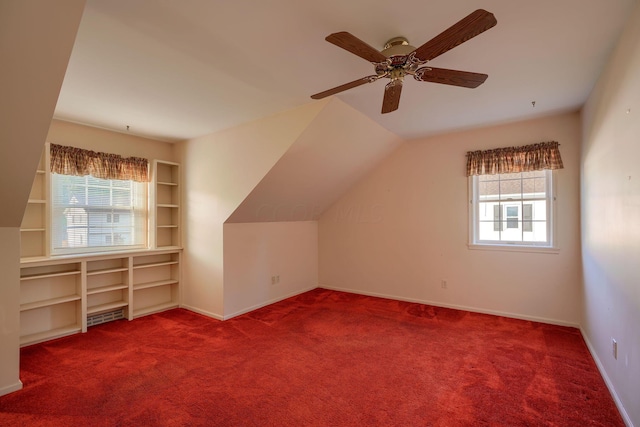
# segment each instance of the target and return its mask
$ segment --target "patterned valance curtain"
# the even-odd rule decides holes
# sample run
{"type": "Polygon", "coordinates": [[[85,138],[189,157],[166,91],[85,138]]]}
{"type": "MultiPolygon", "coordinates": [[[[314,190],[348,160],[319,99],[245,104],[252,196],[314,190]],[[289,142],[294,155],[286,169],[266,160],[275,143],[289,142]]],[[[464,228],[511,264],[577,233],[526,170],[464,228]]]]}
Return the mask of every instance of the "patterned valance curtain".
{"type": "Polygon", "coordinates": [[[131,180],[139,182],[149,182],[148,165],[148,160],[143,158],[133,157],[125,158],[119,155],[98,152],[72,147],[50,144],[50,164],[51,172],[61,174],[79,176],[91,175],[96,178],[103,179],[131,180]]]}
{"type": "Polygon", "coordinates": [[[563,165],[559,150],[559,142],[552,141],[517,147],[500,148],[491,150],[467,152],[467,176],[478,175],[487,175],[513,173],[547,169],[562,169],[563,165]]]}

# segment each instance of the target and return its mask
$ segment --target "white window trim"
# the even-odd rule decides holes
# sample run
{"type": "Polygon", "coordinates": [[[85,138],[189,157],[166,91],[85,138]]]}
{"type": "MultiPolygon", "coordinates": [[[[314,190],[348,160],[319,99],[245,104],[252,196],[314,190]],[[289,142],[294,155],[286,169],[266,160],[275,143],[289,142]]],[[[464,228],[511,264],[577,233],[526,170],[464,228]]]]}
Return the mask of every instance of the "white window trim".
{"type": "Polygon", "coordinates": [[[479,250],[540,253],[557,254],[561,251],[558,244],[557,217],[557,182],[556,172],[552,170],[547,170],[551,178],[551,186],[549,186],[547,199],[549,202],[547,205],[547,232],[550,233],[550,240],[549,244],[542,245],[533,243],[529,244],[525,244],[483,241],[476,241],[475,235],[477,219],[479,214],[477,210],[479,205],[473,198],[477,193],[477,186],[478,180],[472,176],[468,177],[468,197],[469,201],[468,216],[468,248],[471,250],[479,250]]]}

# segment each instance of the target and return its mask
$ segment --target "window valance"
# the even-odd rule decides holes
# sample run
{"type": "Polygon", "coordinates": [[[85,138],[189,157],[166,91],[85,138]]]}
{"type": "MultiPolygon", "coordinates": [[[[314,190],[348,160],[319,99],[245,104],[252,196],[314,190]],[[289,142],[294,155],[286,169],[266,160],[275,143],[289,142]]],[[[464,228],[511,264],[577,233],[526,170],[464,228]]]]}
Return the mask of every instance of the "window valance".
{"type": "Polygon", "coordinates": [[[133,157],[125,158],[119,155],[99,152],[54,144],[50,144],[50,164],[51,172],[61,174],[79,176],[91,175],[96,178],[103,179],[132,180],[138,182],[149,182],[148,164],[148,160],[143,158],[133,157]]]}
{"type": "Polygon", "coordinates": [[[467,176],[478,175],[488,175],[512,173],[524,172],[547,169],[562,169],[563,165],[559,150],[559,142],[552,141],[517,147],[510,147],[481,151],[475,151],[467,152],[467,176]]]}

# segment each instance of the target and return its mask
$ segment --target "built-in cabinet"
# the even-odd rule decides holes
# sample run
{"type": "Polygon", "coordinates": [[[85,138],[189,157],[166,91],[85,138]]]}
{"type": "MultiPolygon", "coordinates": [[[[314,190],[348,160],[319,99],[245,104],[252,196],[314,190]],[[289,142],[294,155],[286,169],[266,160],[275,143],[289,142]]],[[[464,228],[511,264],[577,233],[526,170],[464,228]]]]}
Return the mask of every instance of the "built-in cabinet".
{"type": "Polygon", "coordinates": [[[20,303],[21,345],[27,345],[70,334],[87,331],[87,327],[107,321],[123,318],[130,319],[180,306],[180,250],[152,250],[130,253],[108,254],[88,256],[76,256],[71,259],[25,260],[21,263],[20,303]]]}

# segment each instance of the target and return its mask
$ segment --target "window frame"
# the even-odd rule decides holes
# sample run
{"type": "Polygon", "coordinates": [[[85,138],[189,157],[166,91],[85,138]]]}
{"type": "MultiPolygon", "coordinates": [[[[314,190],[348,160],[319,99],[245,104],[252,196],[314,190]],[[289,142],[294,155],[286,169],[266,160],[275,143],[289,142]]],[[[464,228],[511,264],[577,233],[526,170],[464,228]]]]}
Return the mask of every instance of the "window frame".
{"type": "MultiPolygon", "coordinates": [[[[545,190],[546,210],[547,242],[541,242],[503,241],[485,240],[478,239],[479,228],[480,206],[478,194],[479,194],[479,175],[468,176],[468,197],[469,201],[468,218],[468,245],[469,249],[492,250],[522,252],[538,252],[559,253],[558,236],[556,225],[557,221],[557,193],[556,189],[557,181],[557,177],[554,170],[545,170],[546,187],[545,190]]],[[[524,227],[524,206],[519,212],[519,218],[521,218],[524,227]]],[[[527,199],[516,199],[521,203],[527,202],[527,199]]]]}

